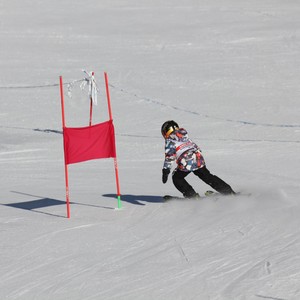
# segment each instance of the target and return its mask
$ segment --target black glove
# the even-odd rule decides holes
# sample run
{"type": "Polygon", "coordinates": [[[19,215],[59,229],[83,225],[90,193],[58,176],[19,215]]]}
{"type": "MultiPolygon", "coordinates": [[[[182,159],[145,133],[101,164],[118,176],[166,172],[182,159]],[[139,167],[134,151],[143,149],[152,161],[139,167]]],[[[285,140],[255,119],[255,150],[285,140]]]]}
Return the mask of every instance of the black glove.
{"type": "Polygon", "coordinates": [[[165,184],[167,182],[169,173],[170,173],[170,169],[168,169],[164,168],[163,170],[162,168],[162,182],[165,184]]]}

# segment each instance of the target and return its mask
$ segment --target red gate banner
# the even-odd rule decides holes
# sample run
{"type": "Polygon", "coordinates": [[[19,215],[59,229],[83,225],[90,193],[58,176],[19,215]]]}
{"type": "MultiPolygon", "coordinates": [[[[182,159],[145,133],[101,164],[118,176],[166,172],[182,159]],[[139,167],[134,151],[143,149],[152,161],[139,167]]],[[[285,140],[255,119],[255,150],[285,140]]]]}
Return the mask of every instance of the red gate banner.
{"type": "Polygon", "coordinates": [[[114,126],[112,120],[111,120],[98,124],[90,126],[77,128],[69,128],[67,127],[63,128],[65,160],[66,164],[71,164],[85,161],[94,159],[107,158],[116,158],[115,136],[114,131],[114,126]]]}

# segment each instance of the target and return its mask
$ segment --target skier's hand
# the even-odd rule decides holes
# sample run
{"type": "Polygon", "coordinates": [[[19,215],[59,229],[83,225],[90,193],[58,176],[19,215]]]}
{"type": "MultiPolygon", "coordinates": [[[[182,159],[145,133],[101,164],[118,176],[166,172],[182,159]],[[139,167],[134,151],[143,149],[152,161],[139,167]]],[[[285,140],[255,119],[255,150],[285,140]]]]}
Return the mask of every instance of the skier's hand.
{"type": "Polygon", "coordinates": [[[162,182],[165,184],[167,182],[169,173],[170,173],[170,169],[168,169],[164,168],[163,170],[162,168],[162,182]]]}

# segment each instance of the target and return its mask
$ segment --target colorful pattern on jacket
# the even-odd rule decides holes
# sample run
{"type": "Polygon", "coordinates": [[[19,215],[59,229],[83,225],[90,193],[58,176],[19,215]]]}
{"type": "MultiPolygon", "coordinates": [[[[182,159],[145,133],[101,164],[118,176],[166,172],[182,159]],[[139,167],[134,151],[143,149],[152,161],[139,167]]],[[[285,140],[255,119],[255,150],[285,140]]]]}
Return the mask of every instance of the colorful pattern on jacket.
{"type": "Polygon", "coordinates": [[[167,169],[171,169],[173,163],[176,159],[177,164],[177,168],[182,171],[189,172],[194,171],[206,165],[200,149],[188,136],[187,132],[183,127],[171,133],[169,137],[165,141],[165,159],[163,167],[167,169]]]}

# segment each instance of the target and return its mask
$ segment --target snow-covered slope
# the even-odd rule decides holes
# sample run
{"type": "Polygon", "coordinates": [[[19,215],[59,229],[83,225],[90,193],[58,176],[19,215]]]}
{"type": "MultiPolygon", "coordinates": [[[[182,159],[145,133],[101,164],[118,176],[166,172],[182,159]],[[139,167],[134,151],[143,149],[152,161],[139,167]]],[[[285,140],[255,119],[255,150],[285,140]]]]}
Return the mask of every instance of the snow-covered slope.
{"type": "MultiPolygon", "coordinates": [[[[299,158],[300,142],[299,102],[300,88],[299,20],[300,4],[296,1],[204,1],[160,1],[156,0],[94,1],[81,2],[24,0],[0,2],[0,108],[1,205],[0,210],[0,299],[44,300],[121,299],[183,299],[238,300],[267,299],[300,300],[299,158]],[[64,172],[58,76],[62,74],[66,83],[83,78],[81,69],[94,70],[100,87],[99,104],[95,111],[95,122],[105,121],[108,117],[103,82],[103,72],[108,71],[116,135],[123,210],[117,210],[113,160],[97,160],[69,166],[71,207],[71,219],[66,219],[64,172]],[[174,119],[189,131],[191,138],[200,145],[209,169],[229,183],[235,190],[252,195],[193,201],[175,201],[163,203],[160,197],[165,194],[179,195],[170,179],[165,186],[161,182],[164,145],[159,126],[167,119],[174,119]]],[[[88,117],[87,91],[82,92],[75,84],[72,98],[66,98],[67,126],[87,125],[88,117]]],[[[187,179],[201,195],[209,188],[191,174],[187,179]]]]}

